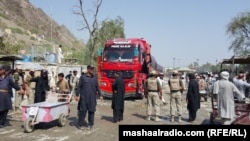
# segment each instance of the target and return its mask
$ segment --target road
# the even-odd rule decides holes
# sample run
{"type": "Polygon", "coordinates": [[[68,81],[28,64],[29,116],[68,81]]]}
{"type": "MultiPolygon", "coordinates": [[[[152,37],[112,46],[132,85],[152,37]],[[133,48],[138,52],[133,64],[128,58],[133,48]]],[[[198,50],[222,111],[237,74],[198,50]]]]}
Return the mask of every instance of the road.
{"type": "MultiPolygon", "coordinates": [[[[63,127],[59,127],[57,121],[52,122],[48,123],[41,123],[36,126],[34,131],[30,133],[24,133],[23,125],[23,121],[21,121],[21,114],[14,114],[10,112],[8,117],[10,125],[4,128],[0,128],[0,141],[73,141],[87,140],[96,141],[119,141],[119,125],[132,124],[136,124],[161,125],[161,124],[165,125],[182,124],[180,125],[191,124],[187,122],[188,114],[186,107],[186,101],[183,102],[183,123],[171,123],[169,120],[169,104],[161,106],[161,122],[149,121],[145,120],[146,116],[146,99],[141,100],[129,99],[128,98],[125,102],[124,121],[117,123],[113,123],[112,118],[111,101],[107,99],[103,101],[97,100],[97,111],[95,117],[95,124],[92,130],[79,130],[76,126],[77,118],[76,103],[74,100],[70,105],[71,110],[67,125],[63,127]]],[[[201,102],[201,108],[197,114],[197,119],[193,124],[198,125],[205,124],[209,124],[209,119],[211,108],[211,103],[209,98],[208,102],[201,102]]],[[[169,92],[167,88],[164,88],[164,96],[169,103],[169,92]]],[[[185,99],[185,93],[182,98],[185,99]]]]}

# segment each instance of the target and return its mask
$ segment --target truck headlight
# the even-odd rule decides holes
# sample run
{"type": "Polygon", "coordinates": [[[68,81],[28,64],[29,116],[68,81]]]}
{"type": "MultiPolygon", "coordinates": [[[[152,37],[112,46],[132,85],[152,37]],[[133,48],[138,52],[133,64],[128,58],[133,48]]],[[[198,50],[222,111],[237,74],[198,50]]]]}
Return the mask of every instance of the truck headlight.
{"type": "Polygon", "coordinates": [[[128,87],[135,87],[134,83],[128,83],[128,87]]]}
{"type": "Polygon", "coordinates": [[[107,83],[105,82],[101,82],[101,86],[107,86],[107,83]]]}

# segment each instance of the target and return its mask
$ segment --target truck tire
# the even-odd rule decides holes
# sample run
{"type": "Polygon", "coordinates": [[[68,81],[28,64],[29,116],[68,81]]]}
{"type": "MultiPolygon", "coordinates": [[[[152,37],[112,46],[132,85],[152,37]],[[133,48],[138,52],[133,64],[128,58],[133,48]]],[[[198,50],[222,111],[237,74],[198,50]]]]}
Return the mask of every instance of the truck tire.
{"type": "Polygon", "coordinates": [[[67,116],[65,114],[61,114],[59,117],[58,122],[60,127],[62,127],[66,125],[68,121],[67,116]]]}
{"type": "Polygon", "coordinates": [[[24,129],[26,133],[30,133],[30,132],[34,131],[34,125],[32,125],[32,121],[33,119],[32,118],[28,118],[24,123],[24,129]]]}
{"type": "Polygon", "coordinates": [[[138,99],[142,100],[144,98],[144,94],[142,93],[140,94],[138,94],[138,99]]]}

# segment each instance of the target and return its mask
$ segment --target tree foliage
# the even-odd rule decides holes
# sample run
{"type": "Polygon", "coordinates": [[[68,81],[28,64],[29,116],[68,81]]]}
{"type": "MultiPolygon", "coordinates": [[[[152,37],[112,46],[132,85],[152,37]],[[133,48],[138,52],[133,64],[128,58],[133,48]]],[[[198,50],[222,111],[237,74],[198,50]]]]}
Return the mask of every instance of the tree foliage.
{"type": "MultiPolygon", "coordinates": [[[[107,20],[103,21],[99,30],[97,31],[96,32],[96,38],[95,42],[96,46],[94,49],[94,53],[93,60],[97,60],[97,50],[99,49],[103,49],[104,45],[106,41],[106,40],[121,37],[125,37],[124,28],[124,22],[122,18],[118,16],[116,19],[107,20]]],[[[90,61],[88,56],[90,56],[90,41],[88,41],[86,47],[84,57],[86,62],[90,61]]],[[[96,61],[92,63],[95,64],[96,62],[96,61]]]]}
{"type": "Polygon", "coordinates": [[[234,54],[239,56],[248,54],[250,51],[250,16],[250,12],[246,12],[244,13],[240,13],[239,15],[232,19],[232,21],[228,24],[226,33],[229,34],[230,38],[232,38],[232,40],[231,44],[229,48],[229,50],[233,50],[234,54]]]}

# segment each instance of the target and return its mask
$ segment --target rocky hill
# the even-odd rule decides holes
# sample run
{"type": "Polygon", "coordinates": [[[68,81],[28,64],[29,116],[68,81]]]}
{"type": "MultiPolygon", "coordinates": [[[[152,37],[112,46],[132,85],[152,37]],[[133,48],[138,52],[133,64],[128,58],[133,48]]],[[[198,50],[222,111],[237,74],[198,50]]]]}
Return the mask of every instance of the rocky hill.
{"type": "Polygon", "coordinates": [[[24,47],[22,53],[30,53],[31,46],[46,46],[48,50],[55,50],[55,46],[61,45],[67,48],[74,48],[76,49],[84,46],[84,43],[76,38],[64,25],[60,25],[52,19],[47,15],[39,8],[34,7],[28,0],[0,0],[0,36],[4,36],[4,40],[8,40],[9,43],[18,44],[22,44],[24,47]]]}

